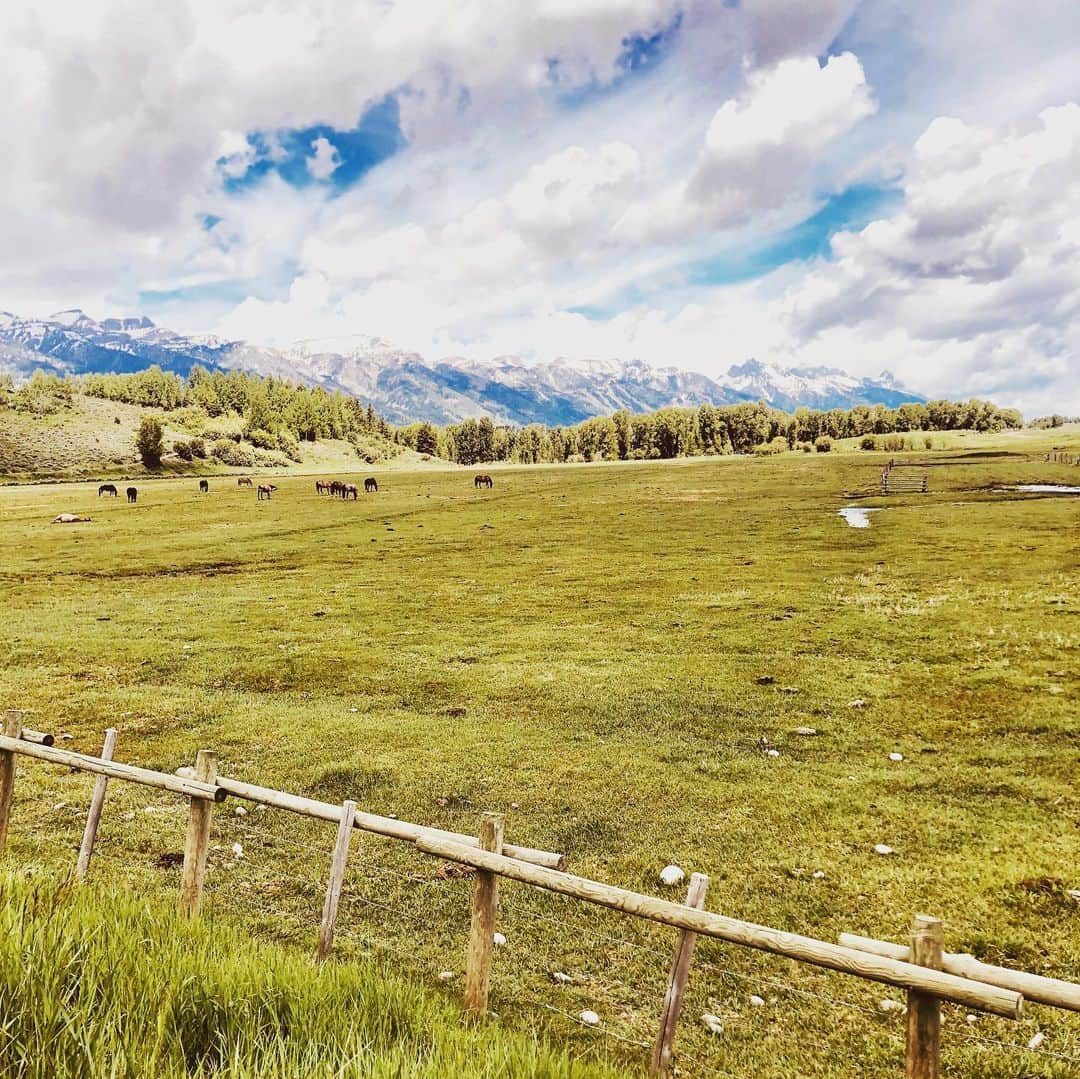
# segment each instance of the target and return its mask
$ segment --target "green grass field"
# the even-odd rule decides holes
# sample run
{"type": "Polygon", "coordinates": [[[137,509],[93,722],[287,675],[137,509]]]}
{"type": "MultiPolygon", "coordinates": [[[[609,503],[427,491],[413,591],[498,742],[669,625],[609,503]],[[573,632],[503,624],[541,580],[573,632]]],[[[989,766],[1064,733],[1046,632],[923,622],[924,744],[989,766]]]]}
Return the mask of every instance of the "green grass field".
{"type": "MultiPolygon", "coordinates": [[[[469,833],[483,810],[505,811],[509,840],[567,852],[572,871],[673,898],[656,880],[666,862],[710,874],[709,909],[830,940],[842,931],[904,940],[912,915],[926,911],[946,921],[946,949],[1080,981],[1080,803],[1075,699],[1080,689],[1080,498],[995,491],[1016,482],[1080,482],[1080,469],[1042,462],[1040,451],[1079,437],[1074,429],[966,440],[962,451],[910,455],[930,462],[930,495],[882,499],[873,492],[885,453],[494,470],[494,491],[474,492],[469,470],[380,473],[381,493],[345,504],[316,496],[310,478],[284,477],[269,504],[223,477],[202,497],[193,478],[144,484],[138,506],[96,498],[89,483],[0,489],[0,701],[28,712],[27,724],[75,736],[61,744],[96,753],[105,725],[119,728],[118,758],[170,771],[209,746],[229,775],[469,833]],[[884,506],[867,529],[850,529],[836,513],[845,504],[884,506]],[[88,525],[51,525],[60,511],[89,513],[88,525]]],[[[507,1029],[550,1031],[576,1056],[638,1067],[655,1029],[674,933],[505,884],[491,1005],[507,1029]],[[584,1007],[602,1016],[597,1031],[571,1022],[584,1007]]],[[[901,1065],[904,1017],[880,1011],[884,988],[703,940],[681,1029],[684,1075],[894,1075],[901,1065]],[[697,1020],[706,1009],[724,1018],[724,1035],[707,1035],[697,1020]]],[[[375,960],[437,993],[460,996],[470,886],[406,846],[357,836],[340,917],[337,955],[375,960]]],[[[267,810],[236,818],[230,802],[216,812],[208,898],[213,919],[291,948],[313,948],[334,829],[267,810]]],[[[182,849],[186,809],[178,800],[112,784],[94,874],[104,883],[169,899],[179,872],[158,864],[182,849]]],[[[1076,1062],[1004,1050],[971,1037],[1023,1045],[1041,1029],[1044,1051],[1080,1058],[1080,1018],[1032,1006],[1020,1025],[946,1009],[945,1064],[951,1076],[1077,1075],[1076,1062]]],[[[6,865],[62,876],[73,864],[91,779],[21,763],[6,865]]]]}

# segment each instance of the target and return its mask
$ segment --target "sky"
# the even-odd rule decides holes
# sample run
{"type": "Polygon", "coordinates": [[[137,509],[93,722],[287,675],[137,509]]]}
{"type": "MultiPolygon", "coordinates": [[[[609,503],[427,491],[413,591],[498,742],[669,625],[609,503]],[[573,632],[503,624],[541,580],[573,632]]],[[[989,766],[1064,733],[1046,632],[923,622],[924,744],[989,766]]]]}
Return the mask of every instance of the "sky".
{"type": "Polygon", "coordinates": [[[373,336],[428,357],[634,359],[718,375],[749,358],[790,366],[834,366],[868,377],[885,370],[925,395],[984,396],[1033,414],[1080,410],[1080,4],[1049,0],[438,0],[52,0],[7,0],[0,46],[0,308],[31,317],[78,306],[94,317],[146,314],[170,328],[284,347],[300,341],[345,350],[373,336]]]}

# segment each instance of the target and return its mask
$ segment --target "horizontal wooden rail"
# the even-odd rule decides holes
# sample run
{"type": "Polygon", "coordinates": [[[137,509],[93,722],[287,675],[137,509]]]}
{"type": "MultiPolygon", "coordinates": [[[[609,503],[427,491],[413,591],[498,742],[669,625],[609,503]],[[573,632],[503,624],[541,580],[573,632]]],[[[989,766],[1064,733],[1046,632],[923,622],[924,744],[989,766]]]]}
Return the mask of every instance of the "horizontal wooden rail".
{"type": "Polygon", "coordinates": [[[0,735],[0,751],[8,751],[48,762],[118,779],[125,780],[195,798],[219,802],[226,798],[227,792],[219,786],[206,784],[193,779],[189,779],[45,745],[41,745],[0,735]]]}
{"type": "Polygon", "coordinates": [[[971,1008],[1014,1019],[1021,1018],[1024,998],[1019,993],[939,971],[700,910],[543,867],[539,867],[452,841],[424,836],[417,840],[417,847],[427,853],[498,874],[514,880],[678,928],[908,990],[915,990],[971,1008]]]}
{"type": "Polygon", "coordinates": [[[24,741],[47,746],[53,746],[55,741],[55,737],[51,734],[23,728],[20,737],[24,741]]]}
{"type": "MultiPolygon", "coordinates": [[[[947,973],[1021,993],[1025,999],[1050,1006],[1080,1012],[1080,984],[983,963],[970,954],[960,953],[943,953],[942,967],[947,973]]],[[[901,961],[909,960],[909,948],[905,945],[844,933],[837,938],[842,946],[901,961]]]]}
{"type": "MultiPolygon", "coordinates": [[[[335,823],[341,820],[342,806],[291,794],[219,775],[217,785],[230,794],[258,803],[335,823]]],[[[475,847],[478,843],[478,838],[357,810],[354,819],[354,828],[418,844],[421,838],[440,839],[475,847]]],[[[523,862],[554,869],[562,869],[565,864],[565,855],[505,843],[503,849],[507,855],[523,862]]]]}

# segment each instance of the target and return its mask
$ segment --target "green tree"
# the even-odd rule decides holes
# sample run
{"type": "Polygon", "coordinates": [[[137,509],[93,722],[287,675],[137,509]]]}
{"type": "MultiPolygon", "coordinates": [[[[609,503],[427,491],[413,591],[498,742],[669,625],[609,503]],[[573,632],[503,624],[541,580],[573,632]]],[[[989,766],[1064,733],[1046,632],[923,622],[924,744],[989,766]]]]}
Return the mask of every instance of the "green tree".
{"type": "Polygon", "coordinates": [[[434,456],[438,453],[438,438],[437,431],[431,423],[422,423],[416,432],[416,449],[419,453],[434,456]]]}
{"type": "Polygon", "coordinates": [[[159,419],[152,416],[143,417],[135,437],[135,445],[143,464],[148,468],[156,468],[160,466],[164,450],[164,430],[159,419]]]}

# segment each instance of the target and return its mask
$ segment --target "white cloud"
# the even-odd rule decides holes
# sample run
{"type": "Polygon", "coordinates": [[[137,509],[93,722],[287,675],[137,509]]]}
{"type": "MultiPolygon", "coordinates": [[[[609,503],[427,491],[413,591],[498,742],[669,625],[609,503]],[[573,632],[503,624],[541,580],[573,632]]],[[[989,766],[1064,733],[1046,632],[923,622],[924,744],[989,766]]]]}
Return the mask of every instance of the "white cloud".
{"type": "Polygon", "coordinates": [[[325,181],[329,179],[341,164],[341,158],[337,149],[329,139],[320,136],[312,141],[311,146],[313,153],[306,159],[306,166],[310,175],[317,181],[325,181]]]}

